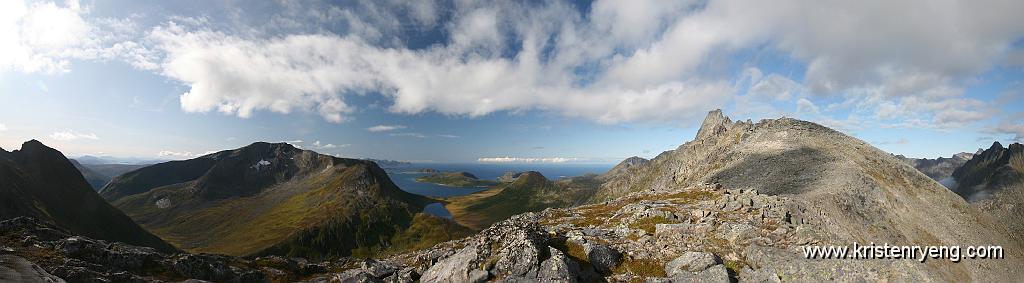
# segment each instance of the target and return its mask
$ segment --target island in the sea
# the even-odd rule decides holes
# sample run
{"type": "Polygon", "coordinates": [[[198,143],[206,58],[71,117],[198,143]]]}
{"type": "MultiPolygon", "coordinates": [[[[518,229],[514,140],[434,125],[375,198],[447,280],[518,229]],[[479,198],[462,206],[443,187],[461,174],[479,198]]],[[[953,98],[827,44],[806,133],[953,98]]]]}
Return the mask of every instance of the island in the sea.
{"type": "Polygon", "coordinates": [[[473,174],[466,172],[438,172],[416,178],[416,182],[431,183],[441,185],[457,187],[489,187],[497,185],[498,182],[490,180],[481,180],[473,174]]]}

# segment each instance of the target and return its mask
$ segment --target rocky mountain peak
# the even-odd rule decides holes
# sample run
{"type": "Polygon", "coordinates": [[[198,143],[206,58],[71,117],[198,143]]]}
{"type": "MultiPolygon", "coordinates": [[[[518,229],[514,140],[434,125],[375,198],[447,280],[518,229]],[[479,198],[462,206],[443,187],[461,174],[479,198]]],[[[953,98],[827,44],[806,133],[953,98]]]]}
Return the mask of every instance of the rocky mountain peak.
{"type": "Polygon", "coordinates": [[[1003,149],[1004,147],[997,141],[995,141],[990,147],[989,149],[1003,149]]]}
{"type": "Polygon", "coordinates": [[[34,139],[23,144],[21,149],[13,152],[0,154],[0,200],[6,201],[0,208],[0,220],[21,216],[34,217],[80,234],[103,239],[120,241],[172,251],[174,248],[141,228],[128,217],[101,199],[74,166],[62,153],[34,139]]]}
{"type": "Polygon", "coordinates": [[[953,158],[958,159],[967,160],[971,159],[974,155],[974,154],[966,152],[962,152],[960,153],[954,154],[953,158]]]}
{"type": "Polygon", "coordinates": [[[513,183],[514,185],[521,186],[531,186],[537,184],[543,184],[549,180],[539,172],[535,171],[527,171],[520,174],[513,183]]]}
{"type": "Polygon", "coordinates": [[[1014,143],[1010,145],[1009,145],[1008,149],[1012,152],[1015,152],[1013,153],[1024,151],[1024,145],[1023,145],[1019,143],[1014,143]]]}
{"type": "Polygon", "coordinates": [[[648,162],[648,160],[637,156],[633,156],[626,159],[621,162],[617,166],[631,167],[644,164],[648,162]]]}
{"type": "Polygon", "coordinates": [[[602,175],[600,178],[605,179],[612,178],[618,175],[627,173],[629,171],[634,168],[637,168],[644,165],[649,163],[649,160],[641,157],[634,156],[626,159],[622,161],[602,175]]]}
{"type": "Polygon", "coordinates": [[[39,141],[34,139],[27,141],[22,144],[22,150],[36,149],[49,148],[39,141]]]}
{"type": "Polygon", "coordinates": [[[523,172],[510,171],[506,171],[503,175],[498,178],[498,182],[510,183],[515,181],[522,173],[523,172]]]}
{"type": "Polygon", "coordinates": [[[235,151],[242,155],[261,157],[265,156],[274,157],[290,157],[295,154],[302,152],[304,151],[289,144],[283,142],[279,143],[255,142],[239,149],[235,150],[235,151]]]}
{"type": "Polygon", "coordinates": [[[724,132],[732,121],[722,113],[721,109],[716,109],[709,112],[706,116],[697,134],[696,139],[702,139],[724,132]]]}
{"type": "Polygon", "coordinates": [[[20,150],[18,150],[21,154],[27,157],[43,157],[52,158],[58,155],[63,159],[63,155],[58,152],[58,151],[47,146],[37,140],[33,139],[23,143],[20,150]]]}
{"type": "MultiPolygon", "coordinates": [[[[828,238],[838,242],[864,241],[885,242],[921,242],[936,238],[952,243],[973,242],[997,242],[1006,246],[1015,245],[994,229],[989,229],[985,218],[972,213],[967,202],[890,154],[848,135],[811,122],[786,118],[762,120],[756,123],[732,122],[718,111],[711,111],[699,130],[696,140],[688,142],[670,152],[663,153],[635,172],[618,176],[602,184],[594,200],[607,201],[627,196],[632,192],[673,193],[684,187],[705,184],[718,184],[725,188],[750,189],[771,196],[786,196],[808,209],[808,215],[820,215],[828,238]],[[873,232],[858,228],[880,223],[886,223],[873,232]],[[894,206],[920,207],[911,211],[893,211],[894,206]]],[[[998,273],[989,273],[973,266],[957,267],[956,272],[977,280],[1002,276],[998,273]]],[[[941,274],[935,267],[922,266],[912,268],[920,273],[941,274]]],[[[949,277],[946,281],[963,278],[949,277]]]]}
{"type": "Polygon", "coordinates": [[[457,172],[456,174],[460,175],[461,176],[474,179],[478,179],[479,178],[471,173],[467,172],[457,172]]]}

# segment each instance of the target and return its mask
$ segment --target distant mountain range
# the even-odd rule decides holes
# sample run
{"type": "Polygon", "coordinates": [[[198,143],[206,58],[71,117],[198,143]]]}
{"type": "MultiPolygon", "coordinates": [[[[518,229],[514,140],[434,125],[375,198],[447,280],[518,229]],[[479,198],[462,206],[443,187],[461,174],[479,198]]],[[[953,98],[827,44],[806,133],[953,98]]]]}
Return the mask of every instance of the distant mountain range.
{"type": "Polygon", "coordinates": [[[6,219],[22,216],[28,216],[55,224],[74,233],[95,238],[151,247],[166,251],[175,251],[173,247],[140,227],[127,216],[101,199],[70,161],[57,151],[35,140],[24,142],[20,150],[10,152],[0,149],[0,203],[0,219],[6,219]]]}
{"type": "Polygon", "coordinates": [[[82,174],[93,189],[97,191],[101,189],[115,177],[133,170],[145,167],[146,165],[124,164],[84,164],[74,159],[69,159],[72,163],[82,174]]]}
{"type": "Polygon", "coordinates": [[[963,165],[975,155],[971,153],[964,152],[952,155],[950,158],[940,157],[935,159],[921,158],[908,158],[902,155],[894,155],[899,159],[909,164],[934,180],[942,184],[948,188],[953,188],[955,185],[952,175],[955,170],[963,165]]]}
{"type": "Polygon", "coordinates": [[[371,161],[376,163],[381,167],[387,169],[394,168],[398,168],[410,166],[413,164],[409,162],[391,160],[377,159],[363,159],[366,160],[371,161]]]}
{"type": "Polygon", "coordinates": [[[83,156],[73,157],[73,158],[82,164],[89,165],[117,164],[134,165],[145,165],[154,164],[167,161],[168,160],[162,159],[143,158],[135,157],[126,157],[104,156],[81,155],[83,156]]]}
{"type": "Polygon", "coordinates": [[[286,143],[265,143],[259,142],[239,149],[223,151],[188,160],[160,163],[127,173],[114,179],[99,194],[148,229],[187,251],[236,255],[277,254],[315,258],[354,255],[370,256],[389,247],[392,240],[414,224],[415,217],[430,200],[424,197],[404,192],[395,186],[384,171],[375,162],[334,157],[296,148],[286,143]]]}

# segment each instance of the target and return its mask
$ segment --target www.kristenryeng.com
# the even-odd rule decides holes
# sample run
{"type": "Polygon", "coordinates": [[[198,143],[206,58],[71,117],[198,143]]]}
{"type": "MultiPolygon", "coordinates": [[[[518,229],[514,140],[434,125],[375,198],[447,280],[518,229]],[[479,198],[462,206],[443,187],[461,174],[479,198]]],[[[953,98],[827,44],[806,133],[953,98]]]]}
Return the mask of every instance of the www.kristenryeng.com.
{"type": "Polygon", "coordinates": [[[913,259],[923,263],[929,259],[946,259],[952,262],[959,262],[964,259],[1004,259],[1003,246],[955,246],[891,245],[887,243],[879,245],[872,242],[865,246],[855,242],[848,246],[830,246],[812,245],[802,246],[804,257],[808,259],[913,259]]]}

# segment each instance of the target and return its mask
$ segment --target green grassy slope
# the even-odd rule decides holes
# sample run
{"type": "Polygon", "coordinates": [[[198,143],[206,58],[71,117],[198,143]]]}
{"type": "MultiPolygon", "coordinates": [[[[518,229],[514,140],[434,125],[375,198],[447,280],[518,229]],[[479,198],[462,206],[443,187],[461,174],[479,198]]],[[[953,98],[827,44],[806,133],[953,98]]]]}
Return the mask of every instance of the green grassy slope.
{"type": "Polygon", "coordinates": [[[523,173],[513,182],[500,184],[494,189],[465,196],[450,198],[445,206],[453,215],[455,219],[464,225],[477,229],[481,229],[517,214],[539,211],[553,207],[564,207],[581,204],[594,191],[598,188],[600,182],[594,179],[597,176],[591,175],[565,179],[553,183],[538,172],[529,171],[523,173]]]}
{"type": "MultiPolygon", "coordinates": [[[[192,180],[156,187],[143,192],[115,199],[113,203],[145,227],[187,251],[236,255],[253,255],[274,254],[312,258],[330,258],[344,256],[372,256],[389,250],[401,239],[401,246],[415,246],[437,242],[412,242],[408,239],[433,241],[439,237],[396,237],[416,225],[417,216],[431,199],[404,192],[394,185],[383,170],[373,162],[332,157],[280,146],[256,149],[245,148],[221,155],[208,172],[192,180]],[[266,160],[269,165],[257,165],[266,160]]],[[[120,190],[113,184],[106,189],[120,190]]]]}
{"type": "Polygon", "coordinates": [[[497,185],[498,182],[489,180],[480,180],[472,174],[465,172],[442,172],[416,178],[416,181],[420,182],[431,183],[442,185],[458,187],[488,187],[497,185]]]}

